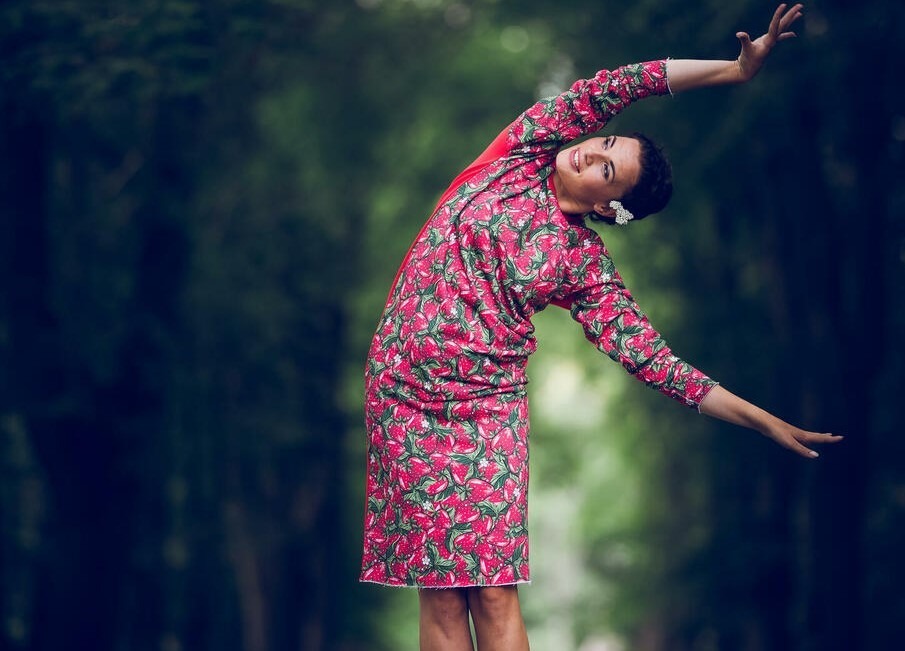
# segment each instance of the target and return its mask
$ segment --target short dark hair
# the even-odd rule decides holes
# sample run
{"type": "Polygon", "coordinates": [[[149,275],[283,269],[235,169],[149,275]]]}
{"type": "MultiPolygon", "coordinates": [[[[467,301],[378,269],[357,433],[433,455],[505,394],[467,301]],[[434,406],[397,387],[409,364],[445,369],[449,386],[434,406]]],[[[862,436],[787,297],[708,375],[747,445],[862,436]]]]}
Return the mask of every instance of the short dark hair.
{"type": "MultiPolygon", "coordinates": [[[[640,143],[640,174],[637,182],[620,200],[624,207],[632,212],[636,221],[663,210],[670,200],[673,191],[671,166],[664,152],[660,146],[643,133],[635,132],[630,136],[640,143]]],[[[592,218],[612,223],[614,218],[604,217],[592,212],[592,218]]]]}

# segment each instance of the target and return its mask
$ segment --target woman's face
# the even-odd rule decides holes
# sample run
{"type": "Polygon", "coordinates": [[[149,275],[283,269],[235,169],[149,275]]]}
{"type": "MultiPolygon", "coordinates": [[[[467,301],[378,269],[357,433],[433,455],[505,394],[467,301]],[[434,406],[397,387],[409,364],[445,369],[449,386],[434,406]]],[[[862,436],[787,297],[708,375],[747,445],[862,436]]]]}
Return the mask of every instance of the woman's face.
{"type": "Polygon", "coordinates": [[[606,216],[613,216],[614,212],[609,206],[609,201],[620,199],[634,186],[640,175],[640,143],[635,138],[616,136],[591,138],[573,146],[560,150],[555,159],[554,184],[560,208],[564,213],[583,214],[593,211],[606,216]]]}

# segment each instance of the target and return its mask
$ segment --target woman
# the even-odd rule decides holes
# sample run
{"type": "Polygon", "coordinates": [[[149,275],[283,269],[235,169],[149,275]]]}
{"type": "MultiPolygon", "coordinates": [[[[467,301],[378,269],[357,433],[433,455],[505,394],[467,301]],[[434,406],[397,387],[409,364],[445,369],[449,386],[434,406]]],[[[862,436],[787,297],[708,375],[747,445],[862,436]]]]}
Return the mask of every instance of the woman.
{"type": "Polygon", "coordinates": [[[658,149],[644,136],[592,138],[566,148],[568,142],[601,129],[612,116],[636,99],[699,87],[748,81],[757,73],[774,44],[795,35],[786,29],[801,15],[801,5],[778,7],[766,34],[754,41],[740,32],[741,54],[736,61],[669,60],[630,65],[575,83],[567,93],[537,103],[510,125],[449,187],[410,250],[397,275],[369,353],[366,372],[366,417],[369,436],[367,499],[362,581],[419,588],[421,649],[426,650],[473,650],[469,621],[472,617],[479,651],[529,648],[515,585],[529,580],[527,524],[528,424],[525,369],[535,345],[531,315],[552,303],[569,309],[592,343],[650,386],[703,413],[758,430],[780,444],[809,458],[818,455],[805,445],[835,441],[841,437],[799,430],[730,393],[697,369],[676,358],[631,298],[597,234],[583,223],[585,215],[623,225],[662,209],[672,192],[669,168],[658,149]]]}

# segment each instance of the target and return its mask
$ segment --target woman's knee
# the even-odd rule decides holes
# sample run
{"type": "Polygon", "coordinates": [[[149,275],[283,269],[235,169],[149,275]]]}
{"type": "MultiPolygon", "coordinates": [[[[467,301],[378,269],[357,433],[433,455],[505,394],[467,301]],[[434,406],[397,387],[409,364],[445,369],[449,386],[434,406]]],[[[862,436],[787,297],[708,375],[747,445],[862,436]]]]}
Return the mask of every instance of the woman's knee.
{"type": "Polygon", "coordinates": [[[491,587],[471,588],[468,592],[468,606],[474,617],[494,619],[507,617],[520,613],[518,594],[516,586],[491,587]]]}
{"type": "Polygon", "coordinates": [[[468,604],[465,589],[420,589],[419,594],[419,600],[422,617],[426,617],[431,621],[444,627],[460,625],[463,621],[467,622],[468,612],[468,604]]]}

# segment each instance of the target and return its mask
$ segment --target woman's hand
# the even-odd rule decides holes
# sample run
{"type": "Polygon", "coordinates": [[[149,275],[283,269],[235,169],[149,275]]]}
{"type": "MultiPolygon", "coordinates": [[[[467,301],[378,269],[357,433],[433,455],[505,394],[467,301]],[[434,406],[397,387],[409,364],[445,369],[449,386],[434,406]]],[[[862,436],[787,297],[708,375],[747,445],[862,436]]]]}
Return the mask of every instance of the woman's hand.
{"type": "Polygon", "coordinates": [[[806,458],[814,458],[820,455],[808,446],[816,444],[834,443],[841,441],[843,437],[827,433],[819,433],[802,430],[776,418],[777,422],[761,430],[763,434],[780,445],[806,458]]]}
{"type": "Polygon", "coordinates": [[[775,11],[767,32],[752,42],[747,32],[739,32],[735,34],[741,43],[741,52],[736,62],[738,66],[741,81],[748,81],[755,76],[762,66],[772,48],[779,42],[796,36],[796,34],[788,29],[802,14],[803,4],[796,4],[787,10],[787,4],[781,4],[775,11]]]}
{"type": "Polygon", "coordinates": [[[834,443],[842,440],[843,436],[806,431],[789,424],[773,415],[733,394],[721,386],[715,386],[702,401],[699,408],[701,413],[758,431],[782,446],[806,458],[815,458],[819,454],[807,446],[815,444],[834,443]]]}
{"type": "Polygon", "coordinates": [[[787,10],[787,4],[781,4],[775,11],[767,32],[753,41],[747,33],[739,31],[736,35],[741,43],[741,52],[737,60],[717,60],[669,59],[666,64],[670,90],[674,93],[682,92],[690,89],[746,82],[755,76],[763,65],[770,51],[777,42],[795,37],[795,33],[787,28],[802,15],[803,4],[797,4],[787,10]]]}

